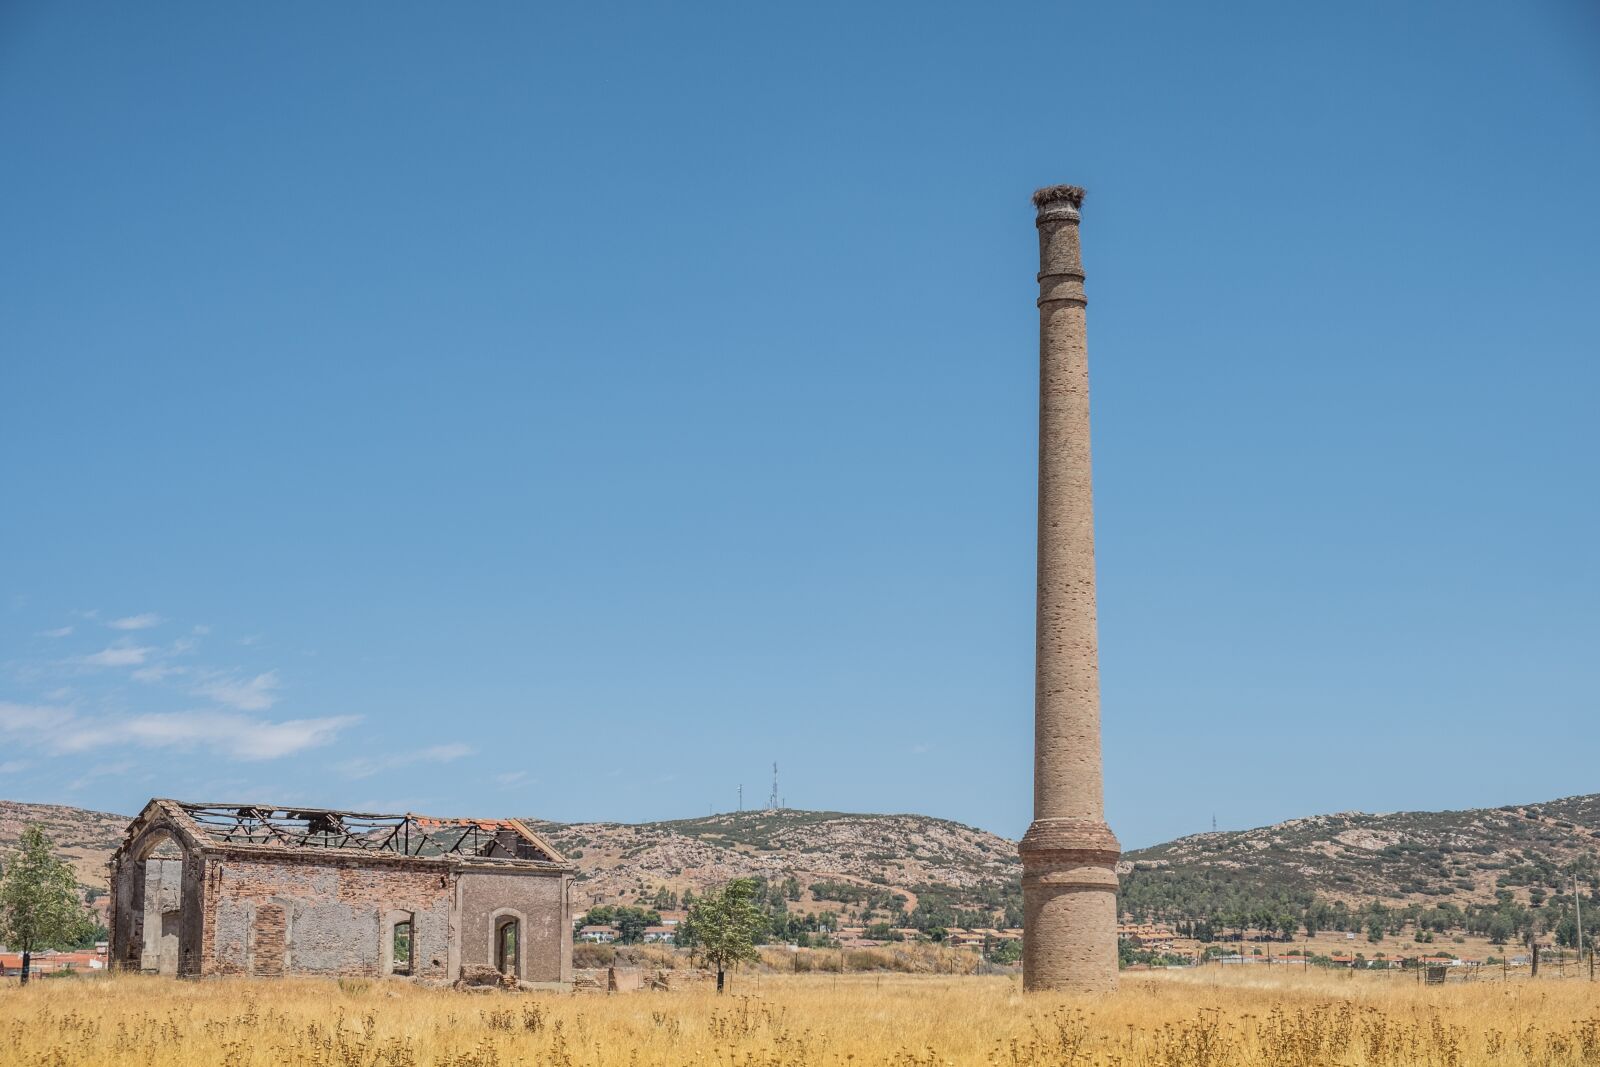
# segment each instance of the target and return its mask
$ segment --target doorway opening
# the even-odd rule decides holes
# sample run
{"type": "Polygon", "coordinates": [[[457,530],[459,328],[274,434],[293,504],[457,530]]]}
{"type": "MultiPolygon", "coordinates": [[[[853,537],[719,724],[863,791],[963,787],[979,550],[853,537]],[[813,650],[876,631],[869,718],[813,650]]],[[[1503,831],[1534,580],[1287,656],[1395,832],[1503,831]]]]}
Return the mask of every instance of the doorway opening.
{"type": "Polygon", "coordinates": [[[146,854],[138,874],[142,887],[140,971],[174,976],[179,972],[182,908],[183,851],[172,837],[163,836],[146,854]]]}
{"type": "Polygon", "coordinates": [[[506,917],[498,921],[495,930],[495,965],[500,974],[514,980],[520,977],[520,923],[516,918],[506,917]]]}

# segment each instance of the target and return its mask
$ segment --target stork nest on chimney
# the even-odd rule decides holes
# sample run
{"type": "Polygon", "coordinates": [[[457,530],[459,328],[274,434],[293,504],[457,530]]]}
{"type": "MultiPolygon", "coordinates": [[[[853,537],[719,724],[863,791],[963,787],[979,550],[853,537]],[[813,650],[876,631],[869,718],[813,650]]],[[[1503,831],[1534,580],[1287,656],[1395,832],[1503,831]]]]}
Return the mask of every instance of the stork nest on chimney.
{"type": "Polygon", "coordinates": [[[1032,202],[1036,208],[1044,206],[1049,203],[1064,200],[1070,203],[1074,207],[1080,207],[1086,192],[1082,187],[1071,185],[1054,185],[1039,189],[1032,194],[1032,202]]]}

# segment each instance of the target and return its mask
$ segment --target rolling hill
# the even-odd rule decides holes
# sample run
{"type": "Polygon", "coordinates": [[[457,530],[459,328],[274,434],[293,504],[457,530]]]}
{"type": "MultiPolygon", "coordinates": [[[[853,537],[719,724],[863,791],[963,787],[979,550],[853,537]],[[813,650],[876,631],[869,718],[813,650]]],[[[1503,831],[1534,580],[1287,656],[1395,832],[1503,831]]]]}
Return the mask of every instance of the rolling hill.
{"type": "Polygon", "coordinates": [[[30,823],[40,823],[61,855],[72,865],[81,885],[86,887],[105,889],[107,881],[107,863],[111,854],[119,844],[131,817],[65,806],[24,803],[0,800],[0,863],[17,844],[24,827],[30,823]]]}
{"type": "Polygon", "coordinates": [[[1503,892],[1518,903],[1538,905],[1545,896],[1571,892],[1573,866],[1587,864],[1591,873],[1600,847],[1600,795],[1586,795],[1539,803],[1457,811],[1374,814],[1350,812],[1308,817],[1246,831],[1203,833],[1125,854],[1123,866],[1124,890],[1134,881],[1228,884],[1255,894],[1315,895],[1352,904],[1378,899],[1389,906],[1491,903],[1503,892]]]}
{"type": "Polygon", "coordinates": [[[914,908],[920,892],[935,886],[960,903],[994,900],[1019,884],[1020,866],[1014,841],[953,822],[916,815],[868,815],[786,809],[724,814],[695,819],[637,824],[602,823],[534,824],[580,868],[580,895],[595,903],[633,902],[662,887],[679,892],[688,887],[697,893],[738,876],[760,876],[775,880],[793,877],[806,889],[798,908],[839,907],[819,901],[808,889],[814,883],[847,883],[866,888],[886,888],[907,897],[906,909],[914,908]]]}

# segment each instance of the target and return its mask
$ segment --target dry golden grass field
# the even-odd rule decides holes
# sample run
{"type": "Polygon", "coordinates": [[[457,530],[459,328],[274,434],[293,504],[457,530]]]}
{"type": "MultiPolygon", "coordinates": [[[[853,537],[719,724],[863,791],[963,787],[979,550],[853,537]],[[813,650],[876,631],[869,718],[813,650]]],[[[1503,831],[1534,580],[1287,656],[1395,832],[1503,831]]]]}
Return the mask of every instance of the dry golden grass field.
{"type": "Polygon", "coordinates": [[[0,986],[0,1067],[132,1064],[204,1067],[310,1064],[358,1067],[561,1065],[840,1065],[1127,1065],[1131,1067],[1389,1065],[1393,1067],[1600,1064],[1600,984],[1577,981],[1473,982],[1431,988],[1379,975],[1267,976],[1216,968],[1129,975],[1115,997],[1095,1001],[1021,995],[1015,977],[818,976],[739,978],[734,994],[686,992],[591,996],[466,994],[380,981],[183,982],[132,975],[0,986]]]}

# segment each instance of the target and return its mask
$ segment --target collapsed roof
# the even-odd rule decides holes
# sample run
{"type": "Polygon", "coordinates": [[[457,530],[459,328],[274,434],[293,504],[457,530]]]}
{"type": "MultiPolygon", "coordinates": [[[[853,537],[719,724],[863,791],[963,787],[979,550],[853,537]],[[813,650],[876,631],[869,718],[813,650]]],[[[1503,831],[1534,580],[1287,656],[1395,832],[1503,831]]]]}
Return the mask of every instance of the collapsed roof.
{"type": "Polygon", "coordinates": [[[339,850],[419,858],[519,861],[567,865],[558,852],[545,840],[519,820],[443,819],[413,814],[383,814],[293,806],[228,803],[195,803],[159,798],[150,803],[196,839],[197,844],[277,850],[339,850]]]}

